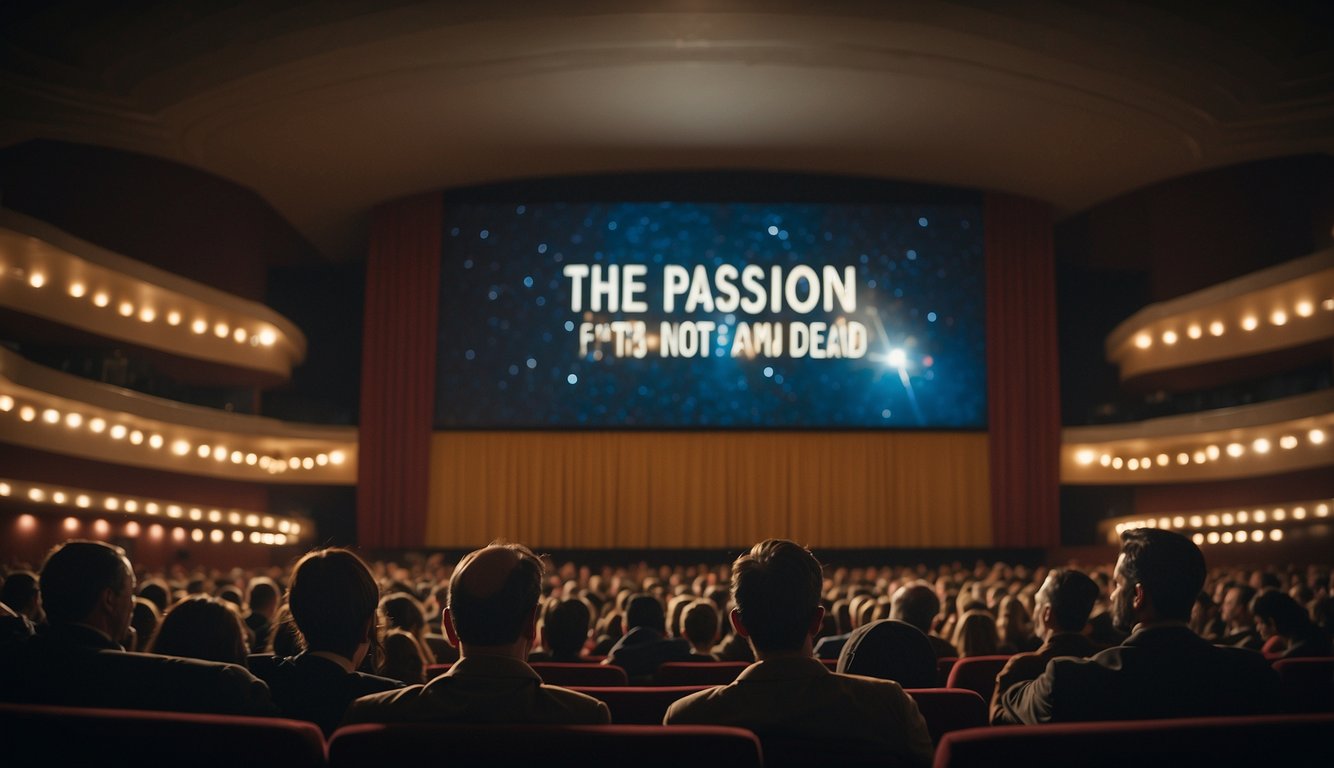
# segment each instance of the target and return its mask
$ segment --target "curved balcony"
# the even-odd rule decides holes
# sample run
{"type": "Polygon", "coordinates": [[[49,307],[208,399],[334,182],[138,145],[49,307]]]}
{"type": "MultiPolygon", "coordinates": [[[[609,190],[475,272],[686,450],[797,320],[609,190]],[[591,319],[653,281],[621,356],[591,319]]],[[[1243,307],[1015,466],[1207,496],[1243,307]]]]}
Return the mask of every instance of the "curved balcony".
{"type": "Polygon", "coordinates": [[[1121,531],[1134,528],[1151,527],[1178,531],[1190,536],[1197,545],[1265,544],[1298,539],[1323,539],[1330,535],[1329,522],[1334,499],[1320,498],[1274,505],[1217,508],[1176,512],[1152,517],[1125,516],[1101,521],[1099,530],[1109,544],[1117,544],[1121,531]]]}
{"type": "Polygon", "coordinates": [[[1270,354],[1307,350],[1311,357],[1327,357],[1334,340],[1334,249],[1329,249],[1168,301],[1149,305],[1117,326],[1106,339],[1106,358],[1119,366],[1122,382],[1175,370],[1242,360],[1270,354]]]}
{"type": "Polygon", "coordinates": [[[1198,482],[1270,475],[1334,465],[1334,389],[1260,404],[1110,426],[1066,428],[1063,432],[1061,479],[1063,484],[1136,484],[1198,482]]]}
{"type": "Polygon", "coordinates": [[[0,208],[0,307],[84,333],[215,365],[256,371],[268,378],[287,380],[306,354],[306,337],[288,320],[263,305],[237,297],[100,248],[38,220],[0,208]]]}
{"type": "Polygon", "coordinates": [[[114,464],[245,481],[315,484],[351,485],[356,483],[357,432],[355,428],[292,424],[268,418],[235,414],[177,403],[76,377],[33,364],[11,351],[0,349],[0,440],[27,447],[114,464]]]}

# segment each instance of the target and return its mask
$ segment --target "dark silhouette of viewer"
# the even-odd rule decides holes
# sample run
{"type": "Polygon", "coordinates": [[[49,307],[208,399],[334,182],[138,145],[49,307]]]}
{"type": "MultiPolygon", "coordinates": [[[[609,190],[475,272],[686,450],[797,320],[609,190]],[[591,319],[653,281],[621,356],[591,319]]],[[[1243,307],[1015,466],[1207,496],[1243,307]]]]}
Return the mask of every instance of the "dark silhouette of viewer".
{"type": "Polygon", "coordinates": [[[1279,700],[1278,678],[1261,654],[1244,649],[1214,646],[1194,633],[1187,624],[1193,603],[1206,577],[1205,561],[1198,547],[1182,535],[1161,529],[1139,528],[1122,533],[1122,550],[1115,567],[1111,611],[1116,628],[1133,630],[1122,645],[1105,650],[1088,659],[1056,658],[1037,679],[1010,686],[1003,695],[1004,721],[1031,724],[1051,722],[1246,715],[1276,712],[1279,700]]]}
{"type": "Polygon", "coordinates": [[[194,595],[180,601],[167,610],[147,646],[147,650],[153,653],[245,665],[248,653],[243,625],[237,612],[221,599],[202,595],[194,595]]]}
{"type": "Polygon", "coordinates": [[[693,661],[690,642],[681,638],[668,638],[665,633],[665,615],[662,604],[652,594],[638,594],[631,598],[626,607],[626,633],[609,651],[603,663],[623,668],[632,683],[647,683],[663,663],[693,661]]]}
{"type": "Polygon", "coordinates": [[[526,660],[536,638],[537,613],[544,565],[527,547],[515,544],[494,544],[466,555],[455,569],[449,588],[449,603],[441,616],[446,636],[460,651],[460,659],[445,673],[425,684],[360,698],[349,709],[344,723],[378,722],[391,723],[422,722],[487,723],[603,724],[611,721],[605,703],[578,692],[544,684],[526,660]]]}
{"type": "Polygon", "coordinates": [[[1266,640],[1275,636],[1282,639],[1283,650],[1280,654],[1282,658],[1327,657],[1331,655],[1331,639],[1322,629],[1312,622],[1306,610],[1295,600],[1287,594],[1271,589],[1260,593],[1252,601],[1250,607],[1259,634],[1266,640]]]}
{"type": "Polygon", "coordinates": [[[43,631],[0,659],[0,699],[37,704],[259,715],[274,714],[267,687],[241,666],[125,651],[121,645],[128,633],[134,602],[135,576],[122,549],[101,542],[72,540],[54,549],[45,561],[40,576],[41,595],[48,622],[43,631]]]}
{"type": "Polygon", "coordinates": [[[398,680],[354,671],[376,645],[378,588],[368,567],[356,554],[346,549],[332,548],[307,553],[294,567],[287,598],[292,620],[305,644],[305,651],[292,656],[255,655],[249,658],[250,669],[270,685],[274,701],[283,716],[317,723],[327,736],[336,729],[351,702],[362,696],[402,687],[398,680]]]}
{"type": "Polygon", "coordinates": [[[1034,679],[1043,673],[1051,659],[1061,657],[1088,657],[1099,649],[1082,633],[1101,591],[1096,583],[1081,571],[1057,568],[1049,572],[1042,586],[1035,595],[1035,625],[1044,642],[1036,651],[1014,655],[997,676],[997,682],[992,696],[990,720],[994,723],[1008,723],[1001,700],[1005,691],[1019,682],[1034,679]]]}
{"type": "Polygon", "coordinates": [[[854,630],[840,652],[837,667],[838,672],[895,681],[903,688],[932,688],[937,686],[937,656],[928,638],[917,628],[904,622],[892,620],[878,620],[854,630]]]}
{"type": "Polygon", "coordinates": [[[664,724],[709,724],[735,726],[753,730],[765,743],[766,754],[791,755],[804,748],[818,753],[820,760],[836,763],[840,756],[871,756],[908,765],[930,765],[934,751],[927,729],[915,703],[896,682],[833,673],[813,655],[813,638],[823,624],[821,565],[808,550],[789,540],[771,539],[757,544],[733,563],[732,589],[735,606],[729,617],[737,634],[748,639],[758,661],[745,669],[733,683],[692,694],[670,705],[664,724]]]}

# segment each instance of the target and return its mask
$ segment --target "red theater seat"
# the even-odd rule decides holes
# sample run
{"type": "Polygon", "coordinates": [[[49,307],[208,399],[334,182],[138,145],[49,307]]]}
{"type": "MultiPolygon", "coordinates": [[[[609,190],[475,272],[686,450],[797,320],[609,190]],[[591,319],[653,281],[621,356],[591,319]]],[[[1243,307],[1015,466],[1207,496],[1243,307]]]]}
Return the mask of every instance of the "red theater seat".
{"type": "Polygon", "coordinates": [[[711,686],[612,686],[608,687],[578,687],[574,689],[606,702],[610,711],[613,723],[655,725],[661,724],[668,708],[675,701],[697,691],[705,690],[711,686]]]}
{"type": "Polygon", "coordinates": [[[449,663],[445,663],[443,664],[432,664],[427,666],[425,677],[427,681],[428,681],[448,671],[453,665],[449,663]]]}
{"type": "Polygon", "coordinates": [[[977,692],[985,701],[989,702],[994,691],[997,676],[1011,657],[1010,655],[988,655],[963,658],[955,662],[949,673],[945,688],[959,688],[977,692]]]}
{"type": "Polygon", "coordinates": [[[1147,766],[1193,766],[1253,768],[1260,766],[1334,766],[1333,714],[1323,714],[1066,724],[977,728],[947,733],[936,750],[934,768],[993,768],[1012,765],[1027,768],[1064,768],[1068,766],[1092,766],[1096,768],[1143,768],[1147,766]]]}
{"type": "Polygon", "coordinates": [[[676,768],[689,765],[724,765],[730,768],[760,767],[762,763],[760,743],[753,733],[742,729],[713,726],[664,726],[634,725],[586,726],[494,725],[381,725],[369,724],[344,727],[333,734],[329,747],[330,768],[362,768],[369,766],[451,765],[468,766],[530,765],[545,768],[632,765],[636,768],[676,768]]]}
{"type": "Polygon", "coordinates": [[[542,678],[544,683],[562,686],[621,686],[628,685],[627,673],[621,667],[609,665],[575,663],[535,662],[530,665],[542,678]]]}
{"type": "Polygon", "coordinates": [[[959,689],[936,688],[932,689],[906,689],[907,693],[913,698],[928,727],[933,743],[938,743],[945,734],[953,731],[986,726],[988,722],[988,702],[973,691],[959,689]]]}
{"type": "Polygon", "coordinates": [[[319,728],[312,723],[281,719],[145,711],[0,704],[0,760],[10,766],[105,765],[132,765],[138,768],[180,768],[184,767],[229,768],[259,764],[281,765],[285,768],[318,768],[325,763],[325,743],[319,728]]]}
{"type": "Polygon", "coordinates": [[[654,684],[666,686],[695,686],[724,685],[733,682],[743,669],[750,665],[746,662],[669,662],[661,665],[654,677],[654,684]]]}
{"type": "Polygon", "coordinates": [[[1280,678],[1285,710],[1292,713],[1334,711],[1334,658],[1294,658],[1277,660],[1273,665],[1280,678]]]}
{"type": "Polygon", "coordinates": [[[941,687],[946,687],[948,682],[950,673],[954,665],[959,660],[955,657],[939,657],[937,661],[938,680],[941,687]]]}

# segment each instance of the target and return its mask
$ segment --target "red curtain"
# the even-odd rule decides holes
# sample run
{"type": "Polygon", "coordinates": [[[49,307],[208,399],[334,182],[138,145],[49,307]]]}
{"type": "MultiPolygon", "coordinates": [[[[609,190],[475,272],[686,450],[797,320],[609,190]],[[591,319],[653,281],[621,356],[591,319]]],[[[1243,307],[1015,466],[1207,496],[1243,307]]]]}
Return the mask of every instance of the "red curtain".
{"type": "Polygon", "coordinates": [[[985,245],[987,269],[987,345],[991,496],[994,545],[1000,547],[1049,547],[1059,545],[1059,465],[1061,436],[1052,211],[1046,203],[1003,194],[988,194],[985,203],[985,245]]]}
{"type": "Polygon", "coordinates": [[[364,319],[358,469],[357,516],[358,542],[364,548],[414,547],[423,545],[428,502],[430,443],[433,420],[439,279],[443,202],[439,192],[385,204],[373,212],[367,268],[364,319]]]}

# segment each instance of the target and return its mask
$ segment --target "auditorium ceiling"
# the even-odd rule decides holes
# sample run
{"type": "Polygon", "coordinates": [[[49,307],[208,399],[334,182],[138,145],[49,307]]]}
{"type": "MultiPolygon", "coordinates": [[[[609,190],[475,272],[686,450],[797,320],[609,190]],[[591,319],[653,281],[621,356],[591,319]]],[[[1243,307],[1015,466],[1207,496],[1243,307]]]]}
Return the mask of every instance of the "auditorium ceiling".
{"type": "Polygon", "coordinates": [[[1334,5],[1324,2],[1247,3],[887,2],[561,0],[428,3],[378,0],[82,3],[43,0],[5,3],[0,13],[0,148],[38,138],[88,144],[165,158],[207,171],[257,192],[328,257],[344,260],[364,254],[367,211],[379,202],[427,190],[535,176],[648,170],[751,169],[866,175],[1008,191],[1050,201],[1065,215],[1158,181],[1232,163],[1302,153],[1334,153],[1334,5]]]}

